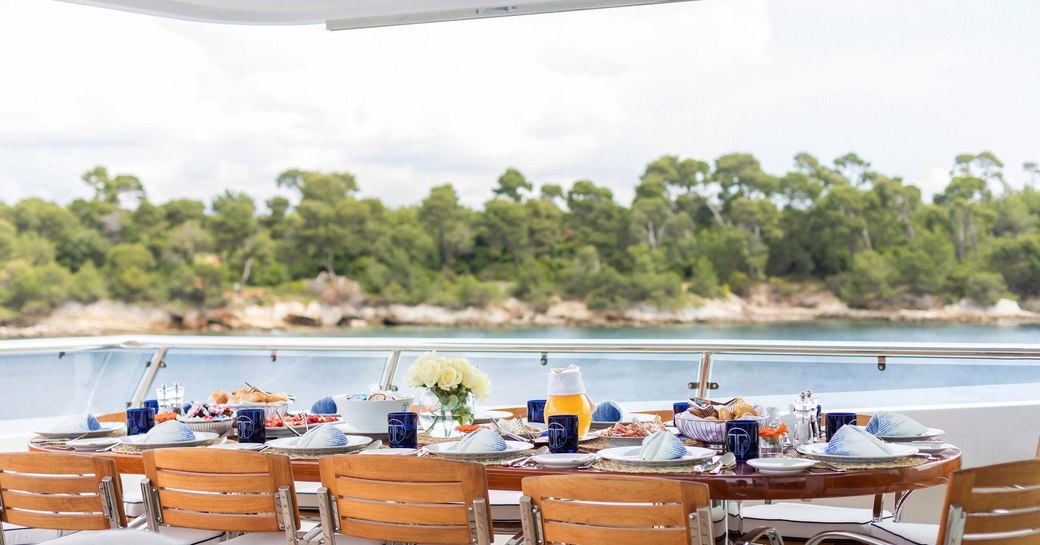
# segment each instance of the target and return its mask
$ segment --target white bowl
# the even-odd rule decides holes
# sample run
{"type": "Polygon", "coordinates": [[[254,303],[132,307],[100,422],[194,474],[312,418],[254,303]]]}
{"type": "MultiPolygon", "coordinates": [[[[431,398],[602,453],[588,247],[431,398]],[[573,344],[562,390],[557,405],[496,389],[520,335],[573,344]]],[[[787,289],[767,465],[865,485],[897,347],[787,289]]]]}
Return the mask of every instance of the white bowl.
{"type": "Polygon", "coordinates": [[[387,415],[392,412],[403,412],[408,410],[413,401],[412,397],[393,400],[367,400],[347,399],[343,396],[334,396],[341,421],[334,425],[346,432],[361,433],[386,433],[388,428],[387,415]]]}
{"type": "Polygon", "coordinates": [[[207,432],[216,433],[220,435],[230,430],[235,420],[230,417],[226,417],[209,420],[201,418],[190,418],[178,417],[177,420],[182,422],[195,432],[207,432]]]}

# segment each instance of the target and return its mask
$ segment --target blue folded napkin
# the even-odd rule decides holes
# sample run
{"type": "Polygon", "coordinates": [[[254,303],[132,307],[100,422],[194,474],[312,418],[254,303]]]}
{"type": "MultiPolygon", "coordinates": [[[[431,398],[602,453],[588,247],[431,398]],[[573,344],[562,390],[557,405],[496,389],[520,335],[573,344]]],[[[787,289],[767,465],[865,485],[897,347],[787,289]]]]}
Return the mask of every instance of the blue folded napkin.
{"type": "Polygon", "coordinates": [[[327,396],[318,400],[312,405],[311,412],[313,414],[337,414],[337,405],[332,396],[327,396]]]}
{"type": "Polygon", "coordinates": [[[623,412],[618,404],[614,401],[604,401],[599,403],[592,415],[592,420],[598,422],[618,422],[621,420],[623,412]]]}

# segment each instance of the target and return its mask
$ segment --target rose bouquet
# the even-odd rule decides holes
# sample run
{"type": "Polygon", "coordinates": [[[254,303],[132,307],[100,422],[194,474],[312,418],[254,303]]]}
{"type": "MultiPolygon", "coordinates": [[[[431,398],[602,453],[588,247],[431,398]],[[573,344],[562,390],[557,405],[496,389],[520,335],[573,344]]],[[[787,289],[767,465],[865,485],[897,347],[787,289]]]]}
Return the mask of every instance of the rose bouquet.
{"type": "Polygon", "coordinates": [[[426,431],[432,435],[441,436],[455,435],[455,426],[472,424],[474,418],[473,407],[474,398],[486,398],[490,396],[490,380],[487,375],[479,370],[464,358],[441,356],[432,351],[420,355],[407,372],[407,382],[410,387],[426,388],[427,394],[420,403],[420,418],[426,431]],[[426,400],[432,396],[435,400],[426,400]]]}

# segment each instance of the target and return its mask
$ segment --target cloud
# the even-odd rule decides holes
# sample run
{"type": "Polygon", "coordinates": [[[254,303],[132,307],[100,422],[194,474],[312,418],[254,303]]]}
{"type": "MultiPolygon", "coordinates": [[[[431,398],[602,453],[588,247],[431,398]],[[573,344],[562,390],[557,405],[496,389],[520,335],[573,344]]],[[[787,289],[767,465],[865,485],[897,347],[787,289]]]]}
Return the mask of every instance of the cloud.
{"type": "Polygon", "coordinates": [[[708,159],[729,151],[756,152],[769,170],[784,171],[797,151],[807,150],[827,159],[854,149],[885,172],[936,184],[930,170],[964,150],[993,149],[1011,165],[1040,157],[1031,137],[1039,123],[1040,76],[1022,67],[1037,56],[1037,37],[1013,30],[1038,22],[1038,12],[996,2],[983,16],[967,12],[969,4],[923,1],[911,10],[894,1],[875,0],[868,5],[802,0],[779,4],[756,0],[709,0],[642,7],[329,33],[318,27],[246,27],[187,23],[61,3],[0,0],[0,50],[20,52],[0,57],[0,169],[5,201],[33,194],[62,201],[88,194],[78,175],[98,164],[140,176],[154,200],[185,196],[207,199],[227,188],[245,191],[261,200],[277,192],[273,179],[287,167],[350,171],[357,175],[363,192],[395,205],[417,203],[435,183],[453,182],[468,205],[486,201],[495,178],[511,165],[538,183],[562,183],[586,177],[611,188],[622,202],[628,200],[644,164],[665,152],[708,159]],[[977,18],[1012,26],[999,40],[986,29],[963,32],[977,18]]]}

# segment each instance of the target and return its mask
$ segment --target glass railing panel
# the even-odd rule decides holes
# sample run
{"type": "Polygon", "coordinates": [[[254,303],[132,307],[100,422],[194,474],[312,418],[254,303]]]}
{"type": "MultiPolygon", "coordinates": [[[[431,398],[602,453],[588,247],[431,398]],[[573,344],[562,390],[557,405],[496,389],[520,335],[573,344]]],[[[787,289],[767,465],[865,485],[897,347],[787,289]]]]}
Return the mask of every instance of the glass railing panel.
{"type": "Polygon", "coordinates": [[[389,352],[335,351],[276,351],[273,358],[271,350],[221,350],[171,349],[165,354],[165,366],[158,372],[147,397],[155,397],[155,390],[163,384],[171,385],[177,382],[185,386],[185,400],[205,400],[217,389],[230,392],[244,387],[245,381],[271,393],[282,392],[295,396],[296,401],[291,410],[309,410],[314,401],[327,395],[342,393],[365,392],[379,384],[389,352]]]}
{"type": "Polygon", "coordinates": [[[125,409],[155,351],[149,350],[129,350],[121,349],[74,352],[0,356],[0,425],[5,421],[42,418],[81,413],[101,414],[125,409]]]}
{"type": "Polygon", "coordinates": [[[817,393],[824,407],[895,407],[913,405],[959,404],[974,402],[1015,401],[1040,401],[1040,361],[972,358],[885,357],[884,370],[879,369],[878,359],[874,357],[722,355],[714,355],[710,381],[719,384],[719,389],[709,392],[709,398],[724,400],[738,395],[754,399],[769,398],[772,403],[785,408],[798,392],[808,388],[817,393]]]}
{"type": "MultiPolygon", "coordinates": [[[[668,401],[659,408],[670,407],[671,400],[684,400],[689,396],[688,383],[697,381],[701,354],[613,353],[549,353],[543,366],[541,352],[519,353],[473,352],[469,353],[444,353],[444,355],[465,357],[492,379],[492,395],[490,399],[479,401],[480,406],[522,406],[530,399],[544,399],[547,393],[548,375],[551,368],[574,364],[580,366],[589,397],[594,402],[609,400],[624,402],[668,401]]],[[[407,352],[402,354],[395,382],[401,391],[417,397],[422,394],[422,389],[406,387],[407,370],[421,352],[407,352]]]]}

